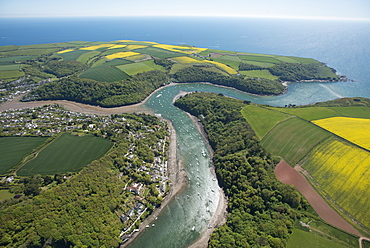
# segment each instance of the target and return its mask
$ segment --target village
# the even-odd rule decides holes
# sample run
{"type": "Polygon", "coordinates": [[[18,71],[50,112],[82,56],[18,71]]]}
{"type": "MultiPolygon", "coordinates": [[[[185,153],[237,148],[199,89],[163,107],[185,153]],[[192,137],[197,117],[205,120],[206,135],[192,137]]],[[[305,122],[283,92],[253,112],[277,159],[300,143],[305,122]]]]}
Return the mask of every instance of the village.
{"type": "MultiPolygon", "coordinates": [[[[56,135],[60,133],[67,132],[77,135],[86,135],[90,134],[101,137],[110,138],[118,137],[122,142],[126,143],[127,150],[122,153],[122,163],[115,165],[119,171],[117,177],[127,183],[122,190],[123,204],[120,210],[116,211],[117,218],[122,222],[123,226],[121,235],[123,240],[128,237],[127,233],[131,232],[136,229],[143,219],[160,204],[169,190],[169,186],[167,158],[167,150],[169,142],[167,126],[165,122],[161,120],[159,125],[146,126],[136,120],[132,120],[128,117],[123,115],[101,116],[91,115],[69,111],[56,104],[52,105],[46,105],[39,107],[24,109],[4,111],[0,113],[0,137],[20,136],[25,137],[37,137],[44,136],[48,137],[56,135]]],[[[8,175],[1,178],[1,184],[10,186],[15,185],[20,181],[14,179],[14,175],[8,175]]],[[[72,176],[64,176],[64,180],[69,180],[72,176]]]]}

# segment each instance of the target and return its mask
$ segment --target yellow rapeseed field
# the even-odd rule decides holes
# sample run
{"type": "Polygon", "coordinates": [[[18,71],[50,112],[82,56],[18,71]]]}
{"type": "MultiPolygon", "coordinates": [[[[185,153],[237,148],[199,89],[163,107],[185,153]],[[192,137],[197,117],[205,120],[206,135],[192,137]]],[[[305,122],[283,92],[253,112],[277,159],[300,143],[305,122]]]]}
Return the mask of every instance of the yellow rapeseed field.
{"type": "Polygon", "coordinates": [[[100,48],[111,47],[117,45],[115,44],[100,44],[102,45],[97,45],[81,48],[79,49],[81,50],[95,50],[100,48]]]}
{"type": "Polygon", "coordinates": [[[329,118],[312,121],[315,124],[353,143],[362,147],[370,150],[370,119],[353,118],[343,117],[332,117],[329,118]]]}
{"type": "Polygon", "coordinates": [[[128,45],[114,45],[108,48],[109,49],[113,49],[126,47],[128,45]]]}
{"type": "Polygon", "coordinates": [[[185,56],[180,56],[182,57],[176,57],[172,59],[180,63],[190,63],[194,64],[205,63],[209,63],[213,64],[222,69],[228,73],[230,74],[234,74],[238,73],[237,71],[226,65],[218,62],[207,60],[196,60],[196,59],[185,56]]]}
{"type": "Polygon", "coordinates": [[[75,51],[72,49],[69,49],[65,50],[57,52],[58,54],[67,53],[65,52],[75,51]]]}
{"type": "Polygon", "coordinates": [[[201,63],[204,61],[196,60],[196,59],[185,56],[180,56],[182,57],[176,57],[172,59],[180,63],[201,63]]]}
{"type": "Polygon", "coordinates": [[[141,48],[145,48],[149,46],[141,45],[127,45],[127,47],[125,47],[129,50],[132,50],[141,48]]]}
{"type": "Polygon", "coordinates": [[[201,48],[193,47],[181,46],[171,45],[162,44],[158,44],[153,46],[154,47],[156,47],[171,51],[176,52],[188,54],[199,53],[203,51],[207,50],[207,48],[201,48]]]}
{"type": "Polygon", "coordinates": [[[217,66],[221,68],[227,72],[227,73],[232,74],[237,74],[238,72],[232,68],[224,64],[218,62],[212,61],[206,61],[209,63],[215,64],[217,66]]]}
{"type": "Polygon", "coordinates": [[[136,55],[138,55],[141,53],[133,52],[117,52],[119,53],[115,53],[110,55],[105,56],[106,58],[110,60],[112,59],[119,58],[123,58],[136,55]]]}
{"type": "Polygon", "coordinates": [[[370,204],[370,153],[360,148],[354,146],[349,143],[343,142],[333,138],[327,140],[313,150],[313,152],[304,164],[304,167],[319,184],[319,188],[326,192],[332,200],[361,222],[366,226],[370,226],[370,216],[368,212],[370,204]]]}

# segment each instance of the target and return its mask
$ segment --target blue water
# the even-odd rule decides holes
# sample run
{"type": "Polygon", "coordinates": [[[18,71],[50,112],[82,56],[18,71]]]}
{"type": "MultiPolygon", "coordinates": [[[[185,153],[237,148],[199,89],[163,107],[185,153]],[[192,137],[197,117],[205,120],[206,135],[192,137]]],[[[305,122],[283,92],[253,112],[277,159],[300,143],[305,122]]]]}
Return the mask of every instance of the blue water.
{"type": "Polygon", "coordinates": [[[333,99],[346,96],[359,96],[370,97],[370,22],[272,19],[236,18],[221,18],[147,17],[118,17],[114,18],[44,18],[12,19],[0,18],[0,45],[23,45],[81,40],[92,41],[109,41],[121,39],[146,40],[169,44],[188,44],[203,47],[247,52],[308,57],[313,58],[325,63],[334,68],[341,74],[346,75],[356,82],[329,84],[291,85],[288,94],[282,97],[272,98],[266,98],[269,104],[280,105],[286,102],[294,104],[302,104],[333,99]]]}

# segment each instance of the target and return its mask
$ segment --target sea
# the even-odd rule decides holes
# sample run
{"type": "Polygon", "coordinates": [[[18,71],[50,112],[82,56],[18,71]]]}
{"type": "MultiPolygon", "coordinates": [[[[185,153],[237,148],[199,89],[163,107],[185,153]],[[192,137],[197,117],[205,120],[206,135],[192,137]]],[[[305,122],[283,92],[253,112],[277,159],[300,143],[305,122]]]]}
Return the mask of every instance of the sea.
{"type": "Polygon", "coordinates": [[[306,104],[319,101],[329,100],[341,97],[370,97],[370,22],[363,21],[277,19],[218,17],[92,17],[88,18],[0,18],[0,45],[23,45],[60,42],[81,40],[86,41],[110,41],[126,39],[142,41],[153,41],[161,43],[178,45],[185,44],[203,47],[234,51],[280,55],[307,57],[316,59],[337,70],[338,74],[345,75],[354,82],[344,82],[325,84],[292,84],[287,94],[282,97],[267,99],[267,103],[274,105],[282,105],[286,103],[297,104],[306,104]]]}

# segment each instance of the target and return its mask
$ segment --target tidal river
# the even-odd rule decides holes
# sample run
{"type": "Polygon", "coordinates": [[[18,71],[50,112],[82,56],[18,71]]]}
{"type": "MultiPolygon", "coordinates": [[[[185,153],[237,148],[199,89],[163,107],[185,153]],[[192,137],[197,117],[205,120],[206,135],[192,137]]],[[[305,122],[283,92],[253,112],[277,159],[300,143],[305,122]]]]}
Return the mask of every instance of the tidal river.
{"type": "MultiPolygon", "coordinates": [[[[177,148],[178,160],[182,164],[187,176],[185,185],[182,191],[178,194],[164,207],[159,215],[133,242],[128,245],[129,248],[177,248],[186,247],[194,243],[209,226],[214,226],[214,221],[210,222],[217,209],[219,201],[223,199],[215,176],[212,172],[210,154],[206,142],[189,116],[184,112],[173,106],[173,100],[178,93],[199,91],[221,93],[225,95],[247,101],[278,106],[293,104],[299,105],[334,99],[343,96],[338,92],[338,87],[349,87],[342,83],[299,83],[291,84],[286,94],[278,96],[255,96],[228,88],[199,83],[197,84],[177,84],[165,87],[152,94],[143,106],[131,106],[129,111],[142,111],[149,110],[171,121],[177,135],[177,148]]],[[[54,102],[64,105],[67,109],[93,114],[105,115],[107,114],[127,112],[127,107],[112,108],[107,109],[64,101],[50,101],[23,103],[13,101],[0,105],[0,110],[12,108],[22,108],[34,106],[40,106],[54,102]]],[[[215,214],[222,214],[222,211],[215,214]]]]}
{"type": "Polygon", "coordinates": [[[179,84],[163,88],[151,96],[146,102],[144,106],[172,122],[177,134],[177,146],[178,158],[183,165],[189,179],[183,191],[171,200],[169,204],[165,206],[158,218],[153,224],[137,237],[134,242],[127,247],[132,248],[141,247],[166,248],[176,248],[188,246],[198,238],[203,231],[207,229],[221,196],[216,178],[211,172],[210,168],[211,166],[210,153],[205,142],[192,121],[188,115],[179,109],[173,106],[173,100],[175,96],[182,92],[191,92],[198,91],[219,93],[244,100],[279,106],[283,106],[290,103],[298,104],[308,104],[313,102],[333,99],[341,97],[331,88],[333,84],[310,83],[304,85],[304,91],[302,84],[291,84],[288,92],[281,96],[270,97],[264,96],[255,96],[231,89],[207,84],[179,84]]]}

